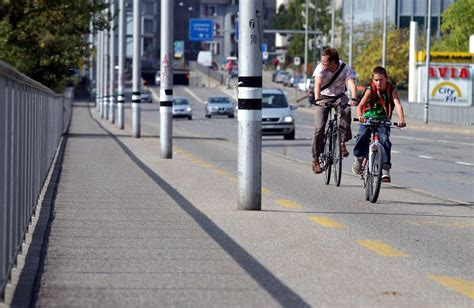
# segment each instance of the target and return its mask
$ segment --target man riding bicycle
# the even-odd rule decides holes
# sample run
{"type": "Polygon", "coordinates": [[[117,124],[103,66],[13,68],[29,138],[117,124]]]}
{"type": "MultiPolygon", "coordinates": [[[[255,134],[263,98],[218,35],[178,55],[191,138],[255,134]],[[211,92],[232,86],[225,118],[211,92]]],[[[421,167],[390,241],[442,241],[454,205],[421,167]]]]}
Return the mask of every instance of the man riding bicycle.
{"type": "MultiPolygon", "coordinates": [[[[399,117],[398,127],[406,127],[403,108],[396,89],[388,79],[386,70],[382,67],[378,66],[373,69],[372,76],[372,83],[368,85],[360,102],[357,108],[357,116],[361,123],[365,122],[366,118],[372,118],[380,120],[390,120],[394,106],[399,117]]],[[[362,123],[359,127],[359,131],[353,153],[355,158],[352,168],[353,174],[361,174],[363,159],[368,155],[370,140],[370,132],[362,123]]],[[[391,156],[390,127],[382,125],[379,128],[380,142],[384,148],[385,154],[383,159],[382,178],[382,182],[390,182],[391,156]]]]}
{"type": "Polygon", "coordinates": [[[329,102],[337,96],[342,96],[336,101],[343,107],[339,108],[340,112],[341,148],[341,152],[344,157],[349,156],[345,143],[352,138],[351,127],[351,112],[350,105],[357,106],[357,94],[354,74],[351,68],[346,64],[339,60],[339,56],[337,50],[333,48],[329,48],[324,51],[321,57],[321,62],[314,71],[313,76],[315,80],[314,89],[314,94],[316,103],[315,110],[315,127],[313,136],[312,151],[312,169],[314,173],[318,174],[322,172],[319,160],[319,155],[323,152],[324,148],[325,127],[328,117],[330,107],[325,106],[325,102],[329,102]],[[344,94],[346,91],[346,82],[349,87],[352,98],[351,104],[349,104],[349,98],[344,94]]]}

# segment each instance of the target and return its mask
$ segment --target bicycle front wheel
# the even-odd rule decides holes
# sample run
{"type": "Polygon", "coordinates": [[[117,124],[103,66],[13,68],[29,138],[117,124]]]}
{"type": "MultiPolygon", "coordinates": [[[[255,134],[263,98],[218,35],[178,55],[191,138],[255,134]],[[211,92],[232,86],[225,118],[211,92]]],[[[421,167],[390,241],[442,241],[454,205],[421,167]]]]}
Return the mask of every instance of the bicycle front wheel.
{"type": "Polygon", "coordinates": [[[336,124],[336,128],[333,133],[332,149],[333,159],[332,161],[334,169],[334,176],[335,184],[339,187],[341,182],[342,168],[342,163],[341,142],[341,133],[339,128],[336,124]]]}
{"type": "Polygon", "coordinates": [[[333,143],[332,133],[333,135],[333,129],[331,125],[329,125],[326,131],[325,140],[324,151],[323,156],[325,160],[324,168],[325,178],[325,185],[329,185],[331,177],[332,158],[332,154],[331,152],[333,147],[332,143],[333,143]]]}
{"type": "Polygon", "coordinates": [[[369,163],[368,185],[367,185],[366,189],[369,189],[368,195],[370,203],[375,203],[377,200],[379,195],[381,184],[382,169],[383,159],[383,150],[382,145],[378,144],[375,150],[370,152],[369,163]]]}

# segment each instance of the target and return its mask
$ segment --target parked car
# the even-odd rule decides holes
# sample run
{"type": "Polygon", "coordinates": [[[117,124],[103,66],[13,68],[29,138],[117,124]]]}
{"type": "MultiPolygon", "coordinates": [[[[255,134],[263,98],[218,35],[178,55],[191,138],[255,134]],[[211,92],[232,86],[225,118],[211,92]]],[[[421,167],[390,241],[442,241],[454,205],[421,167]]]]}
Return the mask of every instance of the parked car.
{"type": "Polygon", "coordinates": [[[230,118],[234,118],[234,105],[227,96],[211,96],[206,100],[205,105],[205,115],[208,119],[209,118],[214,115],[226,115],[230,118]]]}
{"type": "Polygon", "coordinates": [[[190,103],[188,99],[185,97],[175,96],[177,97],[173,97],[172,116],[177,118],[180,117],[184,117],[188,119],[188,120],[192,120],[192,108],[190,103]]]}
{"type": "Polygon", "coordinates": [[[291,74],[290,73],[286,71],[278,71],[278,72],[275,77],[275,82],[278,83],[282,83],[287,76],[291,74]]]}
{"type": "Polygon", "coordinates": [[[159,86],[160,86],[161,81],[160,70],[158,70],[155,75],[155,84],[159,86]]]}
{"type": "Polygon", "coordinates": [[[285,140],[295,140],[295,127],[294,110],[298,107],[289,105],[287,98],[283,91],[279,89],[263,89],[262,94],[262,135],[283,135],[285,140]]]}

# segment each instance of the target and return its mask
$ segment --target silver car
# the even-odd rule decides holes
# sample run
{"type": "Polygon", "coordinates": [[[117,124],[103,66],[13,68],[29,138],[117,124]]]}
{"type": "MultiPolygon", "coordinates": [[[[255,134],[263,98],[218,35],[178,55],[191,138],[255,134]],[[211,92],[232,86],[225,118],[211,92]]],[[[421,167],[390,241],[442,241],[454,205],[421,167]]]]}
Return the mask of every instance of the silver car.
{"type": "Polygon", "coordinates": [[[184,117],[188,119],[188,120],[192,120],[192,109],[191,105],[189,101],[186,97],[182,97],[176,96],[177,97],[173,97],[172,116],[177,118],[180,117],[184,117]]]}
{"type": "Polygon", "coordinates": [[[283,135],[285,140],[295,140],[295,124],[294,111],[297,107],[289,105],[285,94],[279,89],[262,89],[262,135],[283,135]]]}
{"type": "Polygon", "coordinates": [[[234,109],[235,109],[234,105],[227,96],[212,96],[208,98],[208,99],[205,103],[205,115],[208,119],[209,118],[214,115],[222,115],[227,116],[230,118],[234,118],[234,109]]]}

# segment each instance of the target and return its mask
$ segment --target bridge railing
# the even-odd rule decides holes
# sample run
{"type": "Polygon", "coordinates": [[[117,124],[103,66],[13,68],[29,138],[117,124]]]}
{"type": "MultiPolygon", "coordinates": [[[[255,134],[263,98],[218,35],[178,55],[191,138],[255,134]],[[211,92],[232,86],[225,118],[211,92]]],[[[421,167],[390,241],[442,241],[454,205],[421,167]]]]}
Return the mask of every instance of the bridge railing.
{"type": "Polygon", "coordinates": [[[17,257],[21,250],[32,216],[35,212],[37,200],[63,133],[67,127],[71,116],[71,95],[59,95],[48,88],[22,74],[4,62],[0,61],[0,302],[4,295],[6,285],[9,281],[12,269],[16,266],[17,257]]]}

